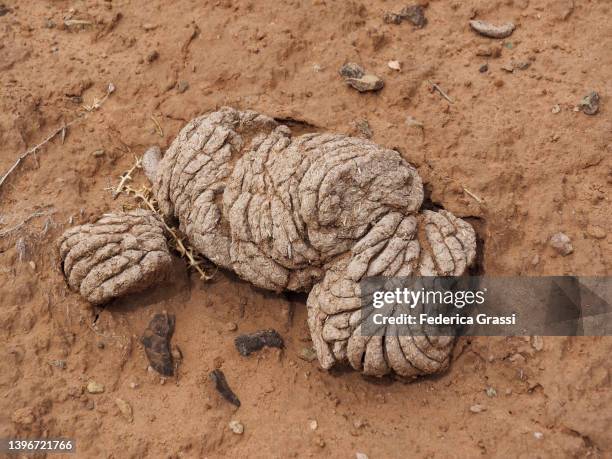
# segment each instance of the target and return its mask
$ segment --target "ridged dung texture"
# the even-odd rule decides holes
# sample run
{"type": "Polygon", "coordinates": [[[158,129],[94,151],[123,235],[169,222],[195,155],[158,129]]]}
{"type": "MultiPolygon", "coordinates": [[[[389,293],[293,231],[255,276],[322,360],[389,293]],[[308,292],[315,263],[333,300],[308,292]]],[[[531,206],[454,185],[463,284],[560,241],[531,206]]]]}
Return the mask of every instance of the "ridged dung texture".
{"type": "Polygon", "coordinates": [[[106,214],[94,223],[73,227],[64,233],[59,242],[63,270],[69,286],[93,304],[101,304],[120,296],[143,290],[157,282],[171,268],[172,258],[168,249],[162,223],[156,215],[149,211],[138,209],[130,212],[106,214]]]}

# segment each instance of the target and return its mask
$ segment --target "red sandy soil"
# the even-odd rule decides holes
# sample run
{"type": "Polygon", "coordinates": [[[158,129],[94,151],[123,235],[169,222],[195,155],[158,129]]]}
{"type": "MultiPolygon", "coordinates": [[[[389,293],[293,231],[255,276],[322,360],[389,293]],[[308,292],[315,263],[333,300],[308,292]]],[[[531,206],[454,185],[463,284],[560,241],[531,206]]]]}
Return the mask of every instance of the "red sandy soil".
{"type": "Polygon", "coordinates": [[[304,299],[262,292],[222,271],[205,284],[178,259],[175,276],[169,284],[95,310],[67,288],[58,267],[57,238],[68,226],[134,203],[124,196],[114,201],[108,189],[149,145],[167,147],[187,120],[226,104],[275,116],[304,121],[322,130],[359,134],[354,121],[368,120],[375,142],[398,149],[421,172],[433,201],[474,223],[484,244],[483,270],[489,275],[610,275],[610,186],[612,182],[612,121],[609,102],[612,91],[612,4],[605,0],[430,1],[425,13],[429,21],[425,28],[382,23],[383,12],[406,6],[399,1],[148,0],[3,0],[5,14],[0,17],[0,171],[6,171],[18,156],[103,97],[111,81],[117,89],[101,106],[81,119],[25,160],[0,188],[0,437],[62,436],[76,438],[78,457],[354,457],[358,451],[372,459],[410,457],[612,457],[611,338],[544,338],[542,349],[530,338],[463,338],[449,373],[408,383],[367,379],[352,371],[325,372],[298,356],[309,343],[304,299]],[[178,377],[164,381],[149,372],[139,339],[152,313],[165,310],[176,315],[175,342],[184,354],[178,377]],[[275,327],[287,341],[285,351],[267,349],[246,358],[239,355],[232,344],[236,334],[275,327]],[[336,72],[346,61],[354,61],[386,80],[383,91],[363,95],[346,86],[336,72]],[[473,16],[496,22],[514,21],[518,27],[510,38],[495,41],[476,35],[467,24],[473,16]],[[220,367],[243,404],[238,410],[212,390],[207,374],[220,367]],[[547,244],[549,237],[560,230],[571,237],[575,252],[562,258],[547,244]],[[601,110],[592,117],[573,109],[591,89],[601,93],[601,110]],[[114,399],[125,399],[133,408],[133,423],[121,414],[114,399]],[[511,60],[531,62],[529,68],[509,73],[501,68],[511,60]],[[477,56],[480,46],[499,47],[500,58],[477,56]],[[84,387],[93,380],[106,386],[103,394],[89,394],[84,387]],[[241,436],[229,431],[229,420],[240,420],[245,430],[241,436]],[[450,105],[426,80],[436,82],[454,101],[450,105]],[[34,212],[47,212],[8,232],[34,212]],[[402,71],[388,69],[388,60],[400,60],[402,71]],[[422,129],[406,122],[408,115],[424,124],[422,129]],[[65,26],[65,18],[92,23],[65,26]],[[471,413],[474,404],[485,405],[486,411],[471,413]]]}

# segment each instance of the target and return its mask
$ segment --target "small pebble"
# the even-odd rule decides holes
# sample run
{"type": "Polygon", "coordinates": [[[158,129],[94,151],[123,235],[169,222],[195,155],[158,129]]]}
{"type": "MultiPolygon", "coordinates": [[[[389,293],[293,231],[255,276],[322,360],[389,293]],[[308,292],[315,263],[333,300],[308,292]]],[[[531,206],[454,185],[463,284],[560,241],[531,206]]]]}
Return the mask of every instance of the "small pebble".
{"type": "Polygon", "coordinates": [[[586,96],[582,100],[578,105],[578,106],[585,114],[590,115],[595,115],[599,111],[600,101],[600,96],[596,91],[592,91],[586,96]]]}
{"type": "Polygon", "coordinates": [[[232,432],[239,435],[243,434],[244,430],[244,426],[239,421],[233,420],[229,422],[229,427],[232,432]]]}
{"type": "Polygon", "coordinates": [[[151,63],[155,61],[159,58],[159,52],[155,50],[154,50],[147,55],[146,59],[148,63],[151,63]]]}
{"type": "Polygon", "coordinates": [[[94,381],[90,381],[87,385],[87,391],[92,394],[96,394],[103,393],[105,388],[104,389],[104,385],[101,384],[94,381]]]}
{"type": "Polygon", "coordinates": [[[565,256],[570,255],[573,251],[573,247],[571,243],[571,239],[565,234],[560,232],[553,235],[550,239],[549,243],[551,247],[557,251],[560,255],[565,256]]]}
{"type": "Polygon", "coordinates": [[[492,387],[487,387],[486,389],[486,393],[488,397],[496,397],[497,395],[497,391],[492,387]]]}
{"type": "Polygon", "coordinates": [[[302,348],[299,354],[299,358],[306,361],[310,362],[314,361],[317,357],[316,351],[313,348],[309,347],[305,347],[303,348],[302,348]]]}
{"type": "Polygon", "coordinates": [[[534,436],[537,440],[541,440],[544,436],[545,435],[541,432],[534,432],[534,436]]]}
{"type": "Polygon", "coordinates": [[[183,80],[182,80],[178,82],[177,87],[177,91],[178,93],[182,93],[186,92],[189,88],[189,84],[187,81],[183,80]]]}
{"type": "Polygon", "coordinates": [[[480,66],[479,71],[480,73],[484,73],[488,71],[489,67],[488,69],[488,64],[482,64],[484,65],[480,66]]]}
{"type": "Polygon", "coordinates": [[[229,331],[236,331],[238,327],[236,323],[234,322],[228,322],[226,325],[226,330],[229,331]]]}
{"type": "Polygon", "coordinates": [[[315,430],[317,430],[318,426],[318,424],[316,420],[310,420],[309,423],[309,428],[314,431],[315,430]]]}
{"type": "Polygon", "coordinates": [[[473,405],[469,408],[472,413],[479,413],[483,412],[487,410],[486,406],[478,404],[474,404],[476,405],[473,405]]]}
{"type": "Polygon", "coordinates": [[[365,75],[365,71],[362,67],[355,63],[350,62],[345,64],[340,68],[339,73],[341,77],[348,78],[360,78],[365,75]]]}
{"type": "Polygon", "coordinates": [[[401,65],[399,61],[395,60],[392,60],[387,63],[387,64],[390,69],[398,71],[401,71],[401,65]]]}
{"type": "Polygon", "coordinates": [[[364,453],[360,452],[356,452],[356,456],[355,454],[356,459],[369,459],[367,455],[364,453]]]}
{"type": "Polygon", "coordinates": [[[375,75],[371,74],[367,74],[359,78],[348,78],[345,80],[348,85],[360,92],[364,92],[377,91],[384,87],[384,83],[382,79],[375,75]]]}
{"type": "Polygon", "coordinates": [[[557,114],[560,113],[561,109],[562,108],[558,105],[560,104],[556,104],[552,107],[551,111],[553,114],[557,114]]]}
{"type": "Polygon", "coordinates": [[[121,413],[126,420],[126,421],[131,422],[133,421],[133,413],[132,408],[130,404],[124,400],[116,397],[115,402],[121,413]]]}
{"type": "Polygon", "coordinates": [[[131,389],[137,389],[139,386],[139,384],[135,382],[131,382],[129,386],[130,386],[131,389]]]}

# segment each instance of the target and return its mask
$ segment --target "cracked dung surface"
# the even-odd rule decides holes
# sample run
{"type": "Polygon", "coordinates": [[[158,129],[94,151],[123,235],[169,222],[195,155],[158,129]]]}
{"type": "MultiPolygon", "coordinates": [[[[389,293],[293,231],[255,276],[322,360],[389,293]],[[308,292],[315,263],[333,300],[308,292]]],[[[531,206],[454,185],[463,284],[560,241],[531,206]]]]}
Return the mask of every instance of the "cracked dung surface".
{"type": "Polygon", "coordinates": [[[70,287],[79,293],[92,304],[102,304],[114,298],[142,290],[158,282],[171,266],[172,258],[169,253],[162,223],[152,212],[138,209],[129,212],[105,214],[94,223],[77,226],[66,231],[59,240],[63,272],[70,287]]]}

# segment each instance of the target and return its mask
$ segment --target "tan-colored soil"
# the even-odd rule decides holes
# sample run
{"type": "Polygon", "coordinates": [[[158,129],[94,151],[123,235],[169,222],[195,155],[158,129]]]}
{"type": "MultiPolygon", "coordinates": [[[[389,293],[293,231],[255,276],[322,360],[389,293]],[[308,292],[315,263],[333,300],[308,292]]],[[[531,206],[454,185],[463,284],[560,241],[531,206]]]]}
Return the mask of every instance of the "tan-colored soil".
{"type": "Polygon", "coordinates": [[[124,196],[113,201],[109,188],[152,143],[166,148],[183,125],[196,115],[227,105],[306,122],[320,130],[360,135],[359,120],[368,120],[375,142],[396,149],[419,170],[433,201],[473,223],[483,241],[483,268],[488,275],[610,274],[612,258],[609,190],[612,183],[612,95],[611,4],[605,0],[431,1],[425,12],[429,24],[418,30],[405,20],[401,25],[383,23],[383,13],[407,6],[397,1],[267,0],[31,1],[3,0],[0,15],[0,174],[7,170],[19,155],[103,97],[111,81],[117,90],[98,108],[78,122],[25,160],[0,189],[0,437],[66,436],[76,438],[78,457],[354,457],[358,451],[370,457],[604,457],[612,455],[611,338],[544,338],[541,351],[538,340],[518,338],[463,338],[448,373],[408,384],[385,379],[365,379],[354,371],[325,372],[298,355],[310,345],[303,297],[278,295],[258,290],[222,271],[205,284],[178,259],[169,283],[95,310],[67,287],[58,266],[57,238],[67,227],[134,203],[124,196]],[[150,374],[139,338],[153,313],[165,310],[176,315],[174,341],[184,354],[178,376],[160,384],[160,376],[150,374]],[[275,327],[285,338],[285,351],[266,349],[245,358],[232,345],[238,333],[275,327]],[[345,84],[337,72],[346,61],[356,62],[386,81],[379,93],[359,93],[345,84]],[[467,23],[473,17],[500,23],[513,20],[518,26],[510,37],[499,41],[478,36],[467,23]],[[238,409],[215,393],[207,374],[218,366],[243,404],[238,409]],[[601,109],[594,116],[573,109],[591,89],[601,94],[601,109]],[[563,258],[546,241],[558,231],[570,236],[574,252],[563,258]],[[103,394],[89,394],[85,388],[90,380],[105,385],[103,394]],[[133,407],[133,423],[121,412],[117,397],[133,407]],[[482,57],[483,47],[499,47],[500,57],[482,57]],[[433,90],[428,80],[437,84],[453,101],[452,105],[433,90]],[[240,436],[227,427],[232,419],[245,425],[240,436]],[[399,73],[386,65],[392,59],[402,63],[399,73]],[[34,212],[45,213],[12,230],[34,212]],[[470,412],[475,404],[486,406],[486,411],[470,412]],[[64,19],[89,21],[82,26],[64,19]]]}

